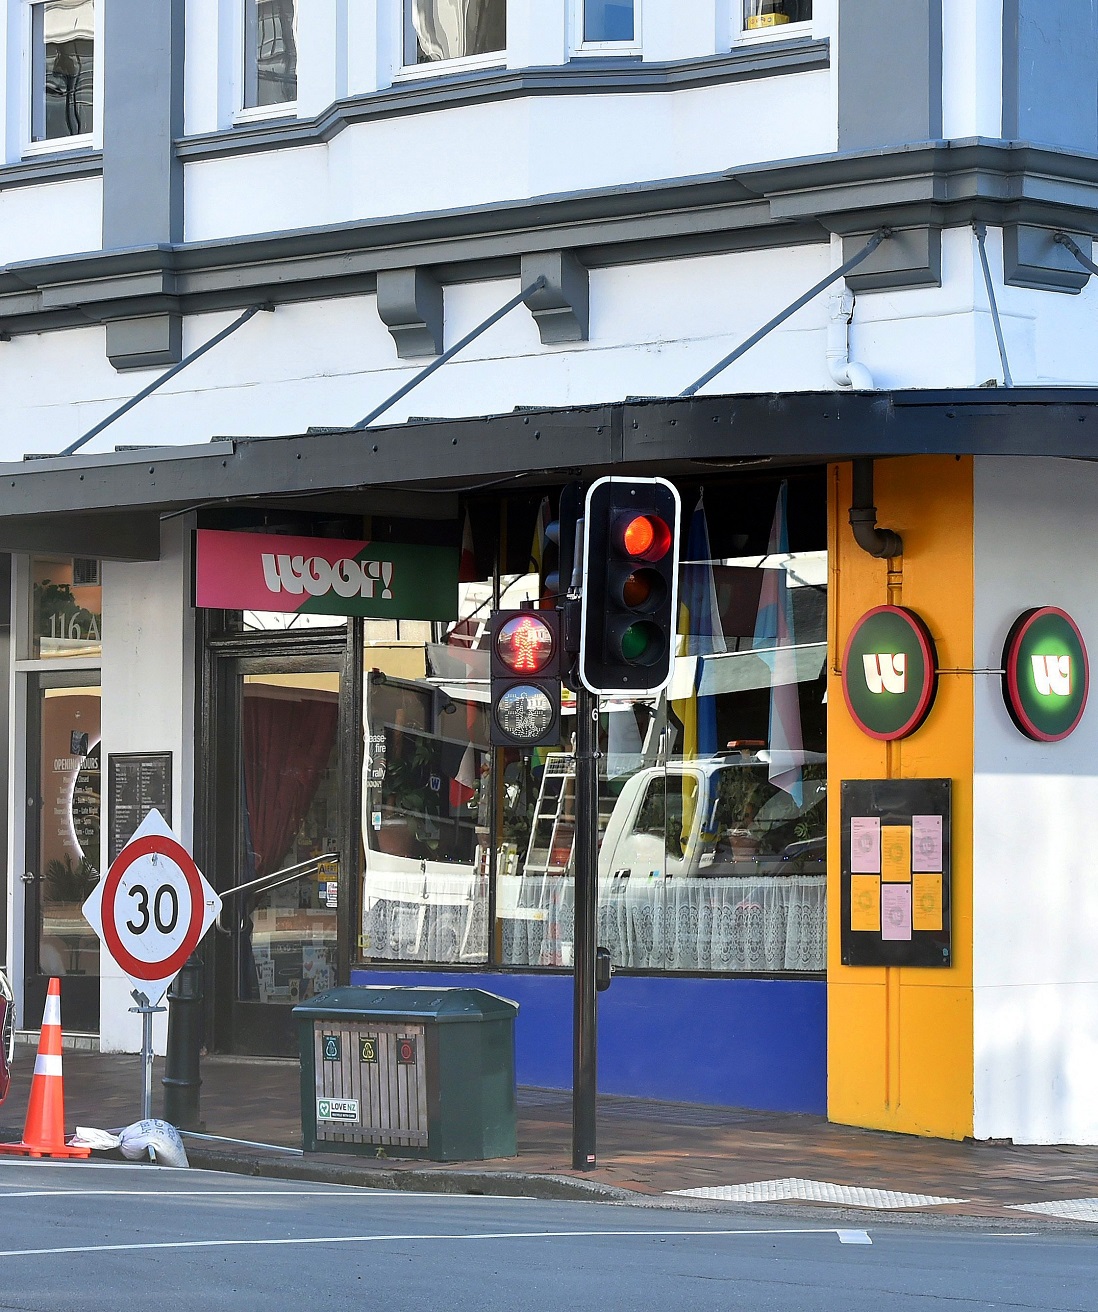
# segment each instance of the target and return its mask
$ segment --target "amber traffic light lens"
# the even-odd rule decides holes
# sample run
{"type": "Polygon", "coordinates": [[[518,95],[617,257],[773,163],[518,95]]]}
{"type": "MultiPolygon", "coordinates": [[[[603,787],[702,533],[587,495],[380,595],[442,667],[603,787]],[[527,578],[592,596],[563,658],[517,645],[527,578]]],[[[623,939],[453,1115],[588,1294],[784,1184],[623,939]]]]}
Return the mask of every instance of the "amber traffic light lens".
{"type": "Polygon", "coordinates": [[[552,631],[548,625],[534,614],[524,612],[501,626],[496,638],[496,648],[499,659],[514,673],[531,675],[539,673],[551,663],[554,650],[554,640],[552,631]]]}
{"type": "Polygon", "coordinates": [[[635,515],[626,522],[621,531],[621,544],[628,555],[633,559],[655,562],[661,560],[671,548],[671,530],[663,519],[655,515],[635,515]]]}

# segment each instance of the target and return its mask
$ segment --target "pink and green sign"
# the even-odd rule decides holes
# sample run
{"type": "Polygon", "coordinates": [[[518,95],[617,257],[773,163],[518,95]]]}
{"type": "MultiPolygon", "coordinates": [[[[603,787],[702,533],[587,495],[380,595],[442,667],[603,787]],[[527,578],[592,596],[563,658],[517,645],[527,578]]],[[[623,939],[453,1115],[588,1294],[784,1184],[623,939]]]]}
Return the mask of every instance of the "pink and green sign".
{"type": "Polygon", "coordinates": [[[197,530],[195,604],[200,608],[308,613],[402,619],[453,620],[458,614],[458,551],[448,547],[271,535],[214,530],[197,530]]]}

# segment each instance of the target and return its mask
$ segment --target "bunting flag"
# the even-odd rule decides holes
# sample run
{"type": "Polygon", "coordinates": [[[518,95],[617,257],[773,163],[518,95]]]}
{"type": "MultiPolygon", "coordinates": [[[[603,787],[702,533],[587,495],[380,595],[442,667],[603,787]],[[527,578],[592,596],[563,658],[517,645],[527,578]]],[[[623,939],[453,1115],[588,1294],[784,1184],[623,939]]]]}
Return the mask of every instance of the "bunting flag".
{"type": "Polygon", "coordinates": [[[478,576],[471,521],[467,507],[465,513],[459,567],[459,583],[477,582],[478,576]]]}
{"type": "Polygon", "coordinates": [[[449,792],[449,801],[451,812],[469,803],[474,797],[477,772],[473,743],[468,743],[462,756],[455,776],[450,779],[449,792]]]}
{"type": "MultiPolygon", "coordinates": [[[[769,780],[790,795],[799,808],[803,803],[802,770],[804,756],[796,664],[793,607],[784,563],[775,568],[764,568],[753,645],[754,650],[767,662],[771,676],[769,731],[769,780]]],[[[784,480],[780,486],[767,552],[769,558],[788,557],[787,499],[788,485],[784,480]]]]}
{"type": "MultiPolygon", "coordinates": [[[[680,579],[679,632],[680,655],[700,658],[726,651],[726,645],[719,616],[709,537],[702,490],[692,516],[680,579]]],[[[718,749],[716,699],[711,696],[699,697],[698,692],[704,667],[703,659],[697,659],[694,693],[688,698],[673,701],[672,706],[684,729],[682,755],[684,759],[713,755],[718,749]]]]}

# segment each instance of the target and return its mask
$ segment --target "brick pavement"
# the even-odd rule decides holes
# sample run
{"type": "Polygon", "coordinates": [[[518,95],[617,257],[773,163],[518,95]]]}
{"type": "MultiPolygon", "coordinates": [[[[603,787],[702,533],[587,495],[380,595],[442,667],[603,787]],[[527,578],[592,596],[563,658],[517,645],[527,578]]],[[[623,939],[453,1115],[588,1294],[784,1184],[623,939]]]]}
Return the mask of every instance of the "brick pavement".
{"type": "MultiPolygon", "coordinates": [[[[833,1125],[820,1117],[684,1105],[615,1097],[600,1097],[598,1124],[599,1165],[593,1172],[576,1173],[570,1167],[571,1095],[560,1091],[519,1089],[518,1157],[490,1162],[452,1165],[320,1154],[304,1159],[329,1171],[338,1168],[360,1175],[363,1184],[395,1181],[430,1188],[460,1187],[475,1168],[478,1191],[505,1191],[545,1192],[537,1181],[557,1181],[650,1197],[674,1190],[742,1184],[793,1177],[842,1185],[966,1199],[964,1203],[929,1209],[936,1215],[974,1215],[1021,1219],[1008,1205],[1098,1197],[1098,1147],[1023,1147],[1000,1143],[951,1142],[833,1125]]],[[[203,1060],[202,1110],[208,1134],[300,1149],[299,1086],[296,1062],[209,1057],[203,1060]]],[[[81,1124],[107,1129],[140,1117],[140,1062],[136,1056],[66,1051],[64,1058],[67,1130],[81,1124]]],[[[295,1175],[305,1169],[301,1158],[191,1140],[190,1155],[203,1164],[274,1172],[292,1163],[295,1175]]],[[[33,1062],[33,1050],[20,1048],[11,1094],[0,1110],[0,1139],[19,1139],[33,1062]]],[[[159,1061],[155,1069],[154,1114],[162,1107],[159,1061]]]]}

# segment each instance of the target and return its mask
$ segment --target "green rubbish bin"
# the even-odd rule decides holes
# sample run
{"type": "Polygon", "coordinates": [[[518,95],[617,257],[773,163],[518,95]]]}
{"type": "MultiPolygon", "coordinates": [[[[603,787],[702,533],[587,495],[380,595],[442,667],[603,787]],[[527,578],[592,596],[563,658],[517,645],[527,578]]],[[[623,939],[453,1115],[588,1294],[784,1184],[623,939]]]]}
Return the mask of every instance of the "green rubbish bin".
{"type": "Polygon", "coordinates": [[[514,1044],[514,1022],[519,1004],[478,989],[386,986],[346,986],[327,991],[294,1008],[299,1027],[303,1145],[305,1150],[445,1161],[463,1161],[512,1156],[517,1152],[514,1044]]]}

